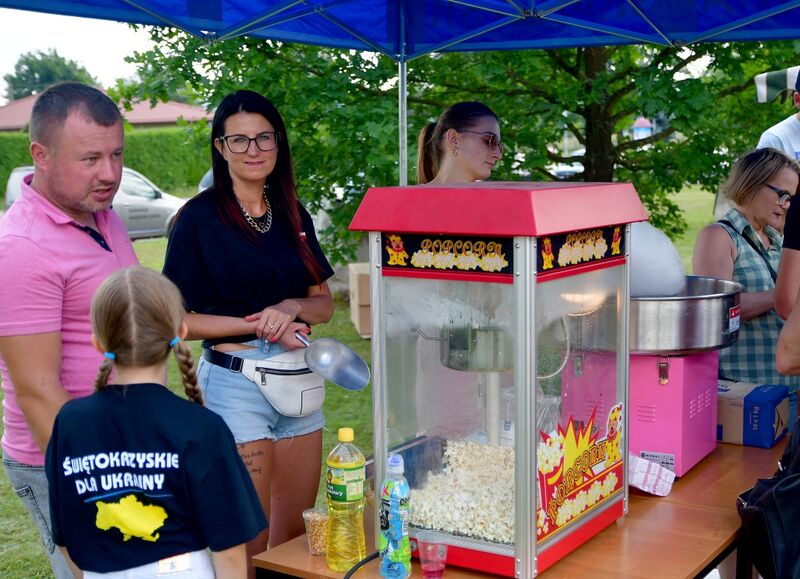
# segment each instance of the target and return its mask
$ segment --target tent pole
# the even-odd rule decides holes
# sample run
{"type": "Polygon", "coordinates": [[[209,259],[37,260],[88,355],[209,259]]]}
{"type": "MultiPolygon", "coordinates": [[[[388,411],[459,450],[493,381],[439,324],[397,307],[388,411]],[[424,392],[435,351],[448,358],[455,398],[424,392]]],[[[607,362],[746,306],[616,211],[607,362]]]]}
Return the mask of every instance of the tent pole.
{"type": "Polygon", "coordinates": [[[408,152],[407,129],[407,88],[406,84],[407,64],[404,60],[398,63],[398,71],[399,81],[398,85],[399,111],[399,185],[404,186],[408,184],[408,152]]]}

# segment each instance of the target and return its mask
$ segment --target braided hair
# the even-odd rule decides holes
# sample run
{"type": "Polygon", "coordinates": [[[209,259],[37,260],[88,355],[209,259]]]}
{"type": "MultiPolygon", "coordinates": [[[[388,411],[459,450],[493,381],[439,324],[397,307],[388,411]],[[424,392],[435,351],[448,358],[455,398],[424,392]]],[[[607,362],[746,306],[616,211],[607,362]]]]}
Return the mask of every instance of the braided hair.
{"type": "Polygon", "coordinates": [[[95,382],[95,388],[100,391],[107,386],[108,378],[113,366],[145,367],[163,362],[172,349],[178,365],[187,397],[198,404],[203,404],[190,348],[177,337],[181,323],[185,315],[180,292],[174,284],[160,273],[141,267],[129,267],[116,272],[104,281],[95,294],[91,306],[91,315],[93,331],[99,343],[107,351],[95,382]]]}

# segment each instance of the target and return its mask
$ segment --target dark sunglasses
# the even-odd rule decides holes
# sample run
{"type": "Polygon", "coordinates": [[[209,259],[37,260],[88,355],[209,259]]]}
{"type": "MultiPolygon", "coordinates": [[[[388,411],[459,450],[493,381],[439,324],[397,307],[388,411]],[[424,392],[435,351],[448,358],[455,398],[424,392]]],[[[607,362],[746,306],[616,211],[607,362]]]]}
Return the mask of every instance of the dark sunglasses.
{"type": "Polygon", "coordinates": [[[500,154],[502,154],[504,150],[504,146],[499,137],[494,133],[490,131],[481,132],[477,131],[467,130],[460,130],[459,133],[470,133],[479,135],[483,136],[484,142],[490,151],[499,150],[500,154]]]}
{"type": "Polygon", "coordinates": [[[793,195],[785,190],[774,186],[766,182],[765,186],[777,194],[779,198],[777,203],[781,206],[784,206],[792,202],[793,195]]]}

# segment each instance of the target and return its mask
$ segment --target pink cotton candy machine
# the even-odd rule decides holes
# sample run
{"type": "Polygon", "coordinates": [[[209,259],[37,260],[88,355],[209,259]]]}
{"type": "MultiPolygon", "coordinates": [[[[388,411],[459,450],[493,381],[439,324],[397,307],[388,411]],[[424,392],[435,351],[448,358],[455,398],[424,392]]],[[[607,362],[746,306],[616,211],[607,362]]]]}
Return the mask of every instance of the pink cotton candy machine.
{"type": "MultiPolygon", "coordinates": [[[[686,289],[677,296],[631,298],[629,323],[630,367],[630,431],[629,448],[632,453],[665,466],[681,476],[716,447],[718,350],[734,343],[738,337],[740,318],[740,293],[744,288],[738,283],[706,277],[687,276],[686,289]]],[[[603,334],[603,329],[608,327],[602,317],[614,314],[602,308],[598,313],[597,331],[587,331],[585,323],[581,335],[573,335],[569,364],[563,371],[562,404],[565,412],[577,417],[586,416],[591,408],[603,416],[613,403],[605,400],[594,385],[608,371],[614,356],[609,347],[615,337],[603,334]]]]}

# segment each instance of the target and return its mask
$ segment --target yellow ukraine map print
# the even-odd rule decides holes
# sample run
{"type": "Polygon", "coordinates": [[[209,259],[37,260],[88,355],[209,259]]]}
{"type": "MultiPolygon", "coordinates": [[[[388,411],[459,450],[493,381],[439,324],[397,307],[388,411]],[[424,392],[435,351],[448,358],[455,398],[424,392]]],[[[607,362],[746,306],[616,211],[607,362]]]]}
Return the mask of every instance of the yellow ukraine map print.
{"type": "Polygon", "coordinates": [[[143,540],[154,542],[158,540],[159,534],[155,532],[162,527],[168,516],[166,512],[162,507],[140,503],[135,495],[128,495],[116,503],[97,501],[97,507],[96,528],[106,531],[116,527],[123,534],[124,540],[128,541],[131,537],[137,537],[143,540]]]}

